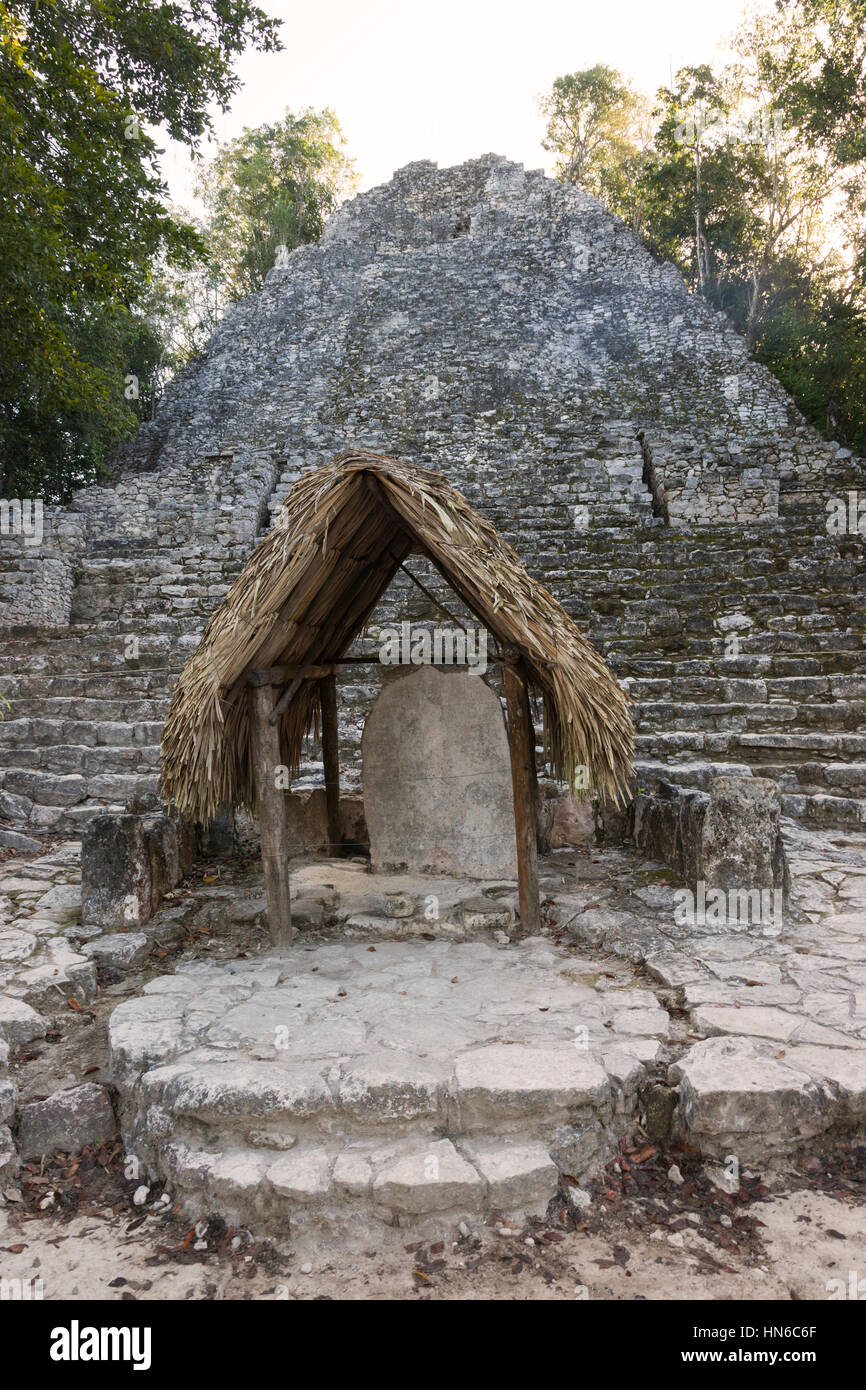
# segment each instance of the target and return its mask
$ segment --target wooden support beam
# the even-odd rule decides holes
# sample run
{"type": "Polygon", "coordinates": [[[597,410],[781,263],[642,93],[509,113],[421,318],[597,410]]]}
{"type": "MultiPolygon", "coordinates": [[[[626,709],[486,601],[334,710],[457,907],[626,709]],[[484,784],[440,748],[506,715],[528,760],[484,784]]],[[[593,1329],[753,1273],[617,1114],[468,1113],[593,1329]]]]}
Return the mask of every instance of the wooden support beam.
{"type": "Polygon", "coordinates": [[[329,845],[331,854],[338,854],[342,841],[342,832],[340,812],[340,778],[338,713],[336,679],[332,673],[319,681],[322,723],[322,743],[329,845]]]}
{"type": "Polygon", "coordinates": [[[276,769],[281,764],[278,727],[269,723],[274,703],[274,689],[269,685],[249,686],[248,694],[257,820],[259,827],[271,945],[278,947],[291,944],[293,933],[291,914],[289,874],[289,847],[284,792],[275,786],[276,769]]]}
{"type": "Polygon", "coordinates": [[[534,737],[530,738],[531,720],[528,687],[515,665],[506,664],[504,671],[508,733],[513,792],[518,871],[519,912],[523,929],[531,935],[537,934],[541,926],[537,860],[536,798],[536,772],[534,737]]]}
{"type": "Polygon", "coordinates": [[[299,676],[304,676],[311,679],[319,679],[334,672],[336,666],[332,663],[320,665],[311,665],[307,667],[295,664],[287,665],[280,665],[260,670],[248,671],[245,678],[247,686],[280,685],[299,676]]]}

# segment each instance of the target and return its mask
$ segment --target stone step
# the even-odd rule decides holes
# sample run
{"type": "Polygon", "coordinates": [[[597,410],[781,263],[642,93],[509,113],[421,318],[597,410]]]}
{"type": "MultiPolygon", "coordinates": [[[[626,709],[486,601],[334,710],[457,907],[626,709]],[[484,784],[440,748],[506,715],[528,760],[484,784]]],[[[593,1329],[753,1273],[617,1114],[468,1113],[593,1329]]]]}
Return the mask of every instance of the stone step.
{"type": "Polygon", "coordinates": [[[810,729],[855,731],[866,724],[866,701],[840,700],[828,703],[805,703],[801,705],[772,702],[764,704],[645,701],[635,707],[634,720],[636,729],[641,732],[657,729],[664,731],[690,731],[707,724],[717,731],[746,731],[792,727],[810,729]]]}
{"type": "MultiPolygon", "coordinates": [[[[84,721],[95,721],[107,723],[121,723],[135,728],[142,723],[162,723],[169,701],[168,693],[150,698],[124,699],[91,699],[73,696],[14,695],[13,712],[17,720],[41,719],[62,724],[79,724],[84,721]]],[[[127,742],[136,742],[132,736],[127,742]]]]}
{"type": "Polygon", "coordinates": [[[216,1151],[195,1147],[173,1138],[166,1146],[161,1167],[187,1214],[197,1217],[215,1209],[230,1223],[258,1229],[281,1229],[299,1235],[311,1230],[331,1229],[349,1243],[367,1238],[378,1223],[418,1233],[452,1228],[467,1220],[477,1224],[492,1214],[521,1225],[528,1216],[543,1216],[559,1187],[560,1172],[544,1145],[515,1136],[483,1139],[480,1143],[454,1141],[432,1131],[385,1143],[328,1143],[326,1139],[285,1153],[227,1146],[216,1151]]]}
{"type": "Polygon", "coordinates": [[[826,827],[856,827],[866,823],[866,798],[834,795],[814,785],[802,786],[798,783],[796,792],[791,790],[792,769],[769,766],[754,766],[726,761],[697,760],[669,761],[661,759],[648,759],[642,754],[635,764],[636,781],[639,788],[649,788],[664,780],[684,788],[708,791],[716,777],[722,775],[747,776],[751,775],[766,776],[779,783],[782,814],[807,825],[826,827]]]}
{"type": "Polygon", "coordinates": [[[781,795],[782,814],[810,826],[835,828],[842,827],[862,827],[866,822],[866,800],[817,793],[812,795],[786,794],[781,795]]]}
{"type": "Polygon", "coordinates": [[[14,675],[0,676],[0,687],[8,700],[13,703],[19,694],[24,698],[56,697],[111,700],[170,696],[177,679],[177,673],[162,669],[154,670],[144,668],[126,673],[100,673],[52,676],[46,675],[14,675]]]}
{"type": "MultiPolygon", "coordinates": [[[[130,797],[158,791],[158,778],[153,771],[97,772],[55,773],[40,769],[6,768],[0,771],[0,787],[2,791],[33,805],[56,808],[73,821],[77,818],[70,813],[78,807],[101,803],[121,807],[130,797]]],[[[33,823],[32,808],[28,814],[28,824],[33,823]]]]}
{"type": "Polygon", "coordinates": [[[40,769],[53,773],[66,774],[80,771],[86,776],[106,772],[126,772],[149,773],[157,770],[159,759],[159,743],[149,745],[141,744],[129,746],[96,746],[76,744],[53,744],[46,747],[13,747],[0,745],[0,769],[40,769]]]}
{"type": "Polygon", "coordinates": [[[842,759],[857,758],[866,753],[866,732],[857,734],[813,732],[757,733],[742,734],[732,731],[719,733],[702,730],[667,732],[659,731],[640,733],[635,736],[636,749],[643,756],[656,755],[675,760],[697,752],[713,757],[723,754],[736,753],[745,762],[759,767],[765,763],[791,767],[805,762],[808,754],[810,763],[837,763],[842,759]]]}
{"type": "Polygon", "coordinates": [[[723,657],[665,654],[648,651],[638,656],[609,651],[605,642],[594,638],[594,644],[621,679],[632,676],[653,679],[666,679],[681,675],[729,678],[740,676],[751,679],[786,678],[800,678],[827,675],[837,677],[848,673],[857,674],[864,663],[862,654],[858,652],[831,652],[810,658],[748,654],[735,657],[723,657]]]}
{"type": "Polygon", "coordinates": [[[771,677],[766,679],[743,677],[686,676],[674,674],[663,678],[639,677],[625,677],[620,682],[633,700],[640,703],[644,701],[684,700],[692,702],[764,704],[770,702],[793,703],[815,699],[822,703],[851,699],[866,700],[866,674],[842,674],[798,677],[771,677]]]}
{"type": "Polygon", "coordinates": [[[109,1026],[111,1075],[124,1097],[124,1139],[148,1170],[164,1174],[190,1215],[214,1209],[255,1229],[263,1223],[351,1222],[363,1212],[386,1224],[413,1225],[426,1218],[525,1212],[529,1201],[546,1206],[562,1170],[579,1179],[602,1163],[633,1124],[639,1085],[669,1029],[668,1017],[650,991],[634,988],[630,970],[614,970],[620,989],[599,993],[583,980],[581,959],[539,937],[504,948],[483,942],[382,941],[324,942],[221,966],[185,965],[114,1009],[109,1026]]]}

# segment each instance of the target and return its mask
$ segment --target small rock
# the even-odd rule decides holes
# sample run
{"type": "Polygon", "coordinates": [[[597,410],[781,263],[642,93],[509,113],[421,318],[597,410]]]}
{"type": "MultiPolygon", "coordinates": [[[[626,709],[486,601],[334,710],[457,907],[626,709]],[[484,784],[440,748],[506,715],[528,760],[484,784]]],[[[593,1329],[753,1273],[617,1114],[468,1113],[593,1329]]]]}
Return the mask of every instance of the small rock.
{"type": "Polygon", "coordinates": [[[133,969],[142,964],[150,952],[151,944],[145,934],[136,932],[101,935],[87,942],[83,947],[83,953],[102,965],[124,971],[133,969]]]}
{"type": "Polygon", "coordinates": [[[677,1164],[673,1164],[668,1171],[667,1176],[670,1181],[676,1185],[683,1185],[685,1180],[677,1164]]]}
{"type": "Polygon", "coordinates": [[[109,1095],[104,1087],[93,1083],[87,1083],[70,1089],[58,1091],[44,1100],[19,1106],[18,1145],[22,1158],[31,1159],[59,1150],[69,1153],[77,1152],[86,1145],[95,1145],[113,1137],[117,1131],[117,1124],[109,1095]]]}
{"type": "Polygon", "coordinates": [[[497,930],[505,935],[505,930],[514,925],[515,915],[509,903],[481,896],[464,899],[459,906],[463,925],[468,931],[490,931],[497,930]]]}
{"type": "Polygon", "coordinates": [[[732,1177],[723,1169],[707,1165],[704,1170],[711,1183],[720,1190],[730,1195],[736,1194],[740,1188],[739,1180],[732,1177]]]}
{"type": "Polygon", "coordinates": [[[313,1268],[312,1263],[308,1262],[300,1266],[300,1272],[307,1275],[311,1274],[313,1268]]]}
{"type": "Polygon", "coordinates": [[[48,1030],[48,1023],[32,1007],[20,1000],[0,997],[0,1038],[11,1045],[27,1043],[39,1038],[43,1038],[48,1030]]]}
{"type": "Polygon", "coordinates": [[[383,909],[386,917],[393,919],[412,917],[416,911],[416,903],[414,898],[408,894],[397,892],[383,895],[383,909]]]}
{"type": "Polygon", "coordinates": [[[258,1147],[284,1151],[290,1150],[298,1142],[295,1134],[287,1134],[276,1131],[261,1129],[255,1129],[250,1131],[248,1136],[249,1142],[253,1147],[258,1147]]]}
{"type": "Polygon", "coordinates": [[[136,1190],[132,1199],[134,1206],[142,1206],[146,1203],[151,1189],[145,1185],[141,1185],[136,1190]]]}

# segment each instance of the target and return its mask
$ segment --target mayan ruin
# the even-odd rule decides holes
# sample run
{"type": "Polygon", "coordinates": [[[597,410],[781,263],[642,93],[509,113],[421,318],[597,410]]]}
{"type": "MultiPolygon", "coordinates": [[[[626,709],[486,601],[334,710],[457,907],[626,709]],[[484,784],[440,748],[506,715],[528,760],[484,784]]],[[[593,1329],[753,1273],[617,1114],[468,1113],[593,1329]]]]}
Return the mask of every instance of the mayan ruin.
{"type": "Polygon", "coordinates": [[[419,159],[333,207],[318,234],[279,252],[257,288],[235,297],[96,479],[53,501],[0,501],[0,1244],[23,1251],[38,1223],[64,1213],[82,1255],[40,1253],[39,1274],[64,1297],[99,1297],[89,1261],[138,1297],[150,1262],[172,1298],[450,1297],[689,1298],[785,1299],[821,1298],[860,1250],[866,1133],[866,575],[865,460],[814,426],[726,312],[575,180],[490,153],[454,164],[419,159]],[[784,1243],[797,1220],[850,1243],[808,1276],[784,1243]],[[84,1229],[101,1202],[118,1236],[84,1229]],[[246,1259],[252,1293],[237,1292],[246,1259]]]}

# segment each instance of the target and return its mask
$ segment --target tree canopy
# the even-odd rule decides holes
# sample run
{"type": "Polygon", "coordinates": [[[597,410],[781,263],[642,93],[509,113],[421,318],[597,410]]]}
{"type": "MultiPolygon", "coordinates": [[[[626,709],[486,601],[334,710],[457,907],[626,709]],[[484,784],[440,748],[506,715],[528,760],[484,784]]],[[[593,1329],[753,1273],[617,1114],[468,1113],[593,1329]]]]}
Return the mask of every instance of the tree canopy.
{"type": "Polygon", "coordinates": [[[232,299],[260,288],[268,271],[292,250],[319,237],[324,221],[352,180],[352,165],[342,151],[344,140],[335,114],[327,109],[319,113],[309,109],[296,116],[288,110],[283,120],[244,131],[240,137],[225,144],[205,168],[197,187],[207,209],[207,238],[211,255],[228,298],[232,299]]]}
{"type": "Polygon", "coordinates": [[[733,58],[720,69],[705,63],[684,67],[656,94],[649,125],[637,118],[641,103],[617,72],[599,67],[558,79],[542,108],[559,175],[591,192],[627,221],[660,258],[675,262],[691,286],[729,314],[758,358],[775,371],[810,420],[828,434],[866,453],[866,276],[866,0],[776,0],[772,7],[752,11],[733,40],[733,58]]]}
{"type": "Polygon", "coordinates": [[[0,0],[0,231],[4,252],[0,265],[0,460],[5,494],[64,496],[72,486],[90,478],[111,443],[137,429],[142,405],[127,379],[145,373],[161,349],[140,309],[158,259],[186,268],[206,253],[203,239],[192,225],[173,216],[167,206],[154,131],[161,130],[195,148],[210,127],[208,106],[227,107],[239,83],[232,61],[248,44],[268,52],[279,47],[276,24],[248,0],[57,0],[0,0]]]}

